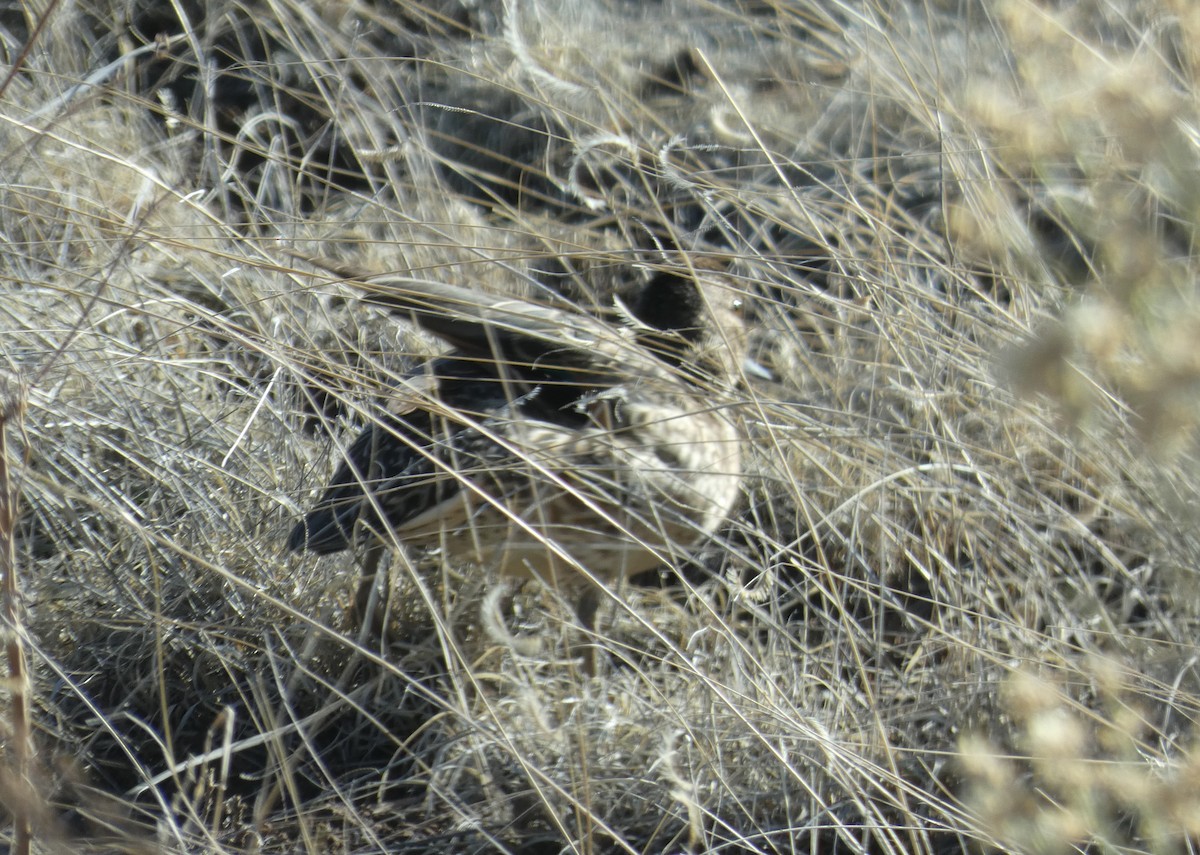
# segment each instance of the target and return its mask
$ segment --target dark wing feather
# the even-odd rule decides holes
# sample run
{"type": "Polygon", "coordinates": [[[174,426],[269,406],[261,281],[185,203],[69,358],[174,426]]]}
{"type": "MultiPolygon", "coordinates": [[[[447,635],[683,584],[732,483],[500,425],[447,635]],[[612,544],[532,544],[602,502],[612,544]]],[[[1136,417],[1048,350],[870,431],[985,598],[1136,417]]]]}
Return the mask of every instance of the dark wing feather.
{"type": "Polygon", "coordinates": [[[584,371],[595,366],[597,345],[602,341],[613,339],[613,330],[595,319],[574,311],[437,282],[392,274],[377,274],[349,267],[331,259],[292,252],[292,254],[336,275],[362,292],[365,301],[391,310],[402,317],[406,317],[465,353],[519,365],[541,364],[551,357],[556,367],[584,371]]]}
{"type": "Polygon", "coordinates": [[[356,525],[360,519],[376,530],[397,529],[426,510],[449,499],[462,488],[462,476],[455,471],[474,468],[466,464],[476,458],[476,478],[487,478],[487,469],[509,455],[479,431],[442,413],[465,413],[467,418],[486,424],[489,419],[531,419],[579,427],[587,418],[573,405],[590,390],[557,379],[554,372],[505,370],[503,379],[494,362],[444,356],[431,362],[421,374],[414,376],[412,385],[430,386],[438,402],[438,415],[418,407],[399,415],[388,413],[366,427],[351,445],[326,490],[305,518],[290,532],[288,548],[326,554],[347,550],[354,540],[356,525]]]}
{"type": "Polygon", "coordinates": [[[410,516],[439,502],[448,486],[445,476],[421,449],[429,447],[433,419],[429,412],[417,411],[389,425],[371,424],[356,438],[323,494],[303,520],[293,528],[287,545],[292,551],[306,549],[323,555],[343,551],[352,544],[357,521],[374,507],[369,497],[373,492],[378,502],[383,495],[388,501],[381,508],[387,518],[410,516]]]}

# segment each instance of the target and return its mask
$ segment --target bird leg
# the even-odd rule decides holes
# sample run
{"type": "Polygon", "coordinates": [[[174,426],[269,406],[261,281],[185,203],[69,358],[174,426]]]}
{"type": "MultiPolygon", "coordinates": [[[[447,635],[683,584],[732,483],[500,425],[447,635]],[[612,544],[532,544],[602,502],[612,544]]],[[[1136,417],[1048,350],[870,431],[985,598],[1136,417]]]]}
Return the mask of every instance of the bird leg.
{"type": "Polygon", "coordinates": [[[380,595],[378,591],[378,569],[385,547],[382,543],[373,541],[367,547],[363,562],[351,615],[352,622],[362,633],[364,637],[368,637],[377,629],[381,631],[385,621],[388,604],[390,585],[385,584],[384,592],[380,595]]]}

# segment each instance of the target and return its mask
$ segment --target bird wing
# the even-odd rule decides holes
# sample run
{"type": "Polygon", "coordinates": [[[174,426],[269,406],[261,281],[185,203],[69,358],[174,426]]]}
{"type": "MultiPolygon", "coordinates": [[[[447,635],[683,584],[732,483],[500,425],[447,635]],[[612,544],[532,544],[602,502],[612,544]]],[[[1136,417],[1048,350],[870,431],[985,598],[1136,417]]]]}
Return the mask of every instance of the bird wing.
{"type": "Polygon", "coordinates": [[[627,364],[633,349],[628,332],[578,312],[410,276],[372,273],[327,258],[288,251],[293,255],[337,276],[360,291],[367,302],[412,318],[418,325],[465,352],[487,358],[533,366],[580,371],[597,370],[605,374],[619,366],[608,366],[616,354],[621,354],[619,361],[627,364]]]}
{"type": "Polygon", "coordinates": [[[408,516],[444,499],[440,494],[446,486],[444,475],[420,449],[429,445],[434,428],[431,413],[415,409],[404,418],[393,419],[389,425],[370,423],[346,451],[344,458],[322,495],[302,521],[294,527],[287,542],[290,550],[308,549],[322,555],[345,550],[353,542],[355,525],[371,505],[371,496],[376,495],[385,484],[404,485],[404,490],[393,489],[389,495],[391,506],[384,515],[408,516]],[[394,507],[402,497],[409,509],[394,507]]]}
{"type": "Polygon", "coordinates": [[[466,481],[488,483],[489,492],[496,492],[493,475],[512,469],[520,457],[493,439],[489,431],[515,419],[532,419],[567,425],[580,423],[586,418],[558,399],[559,387],[547,390],[530,380],[514,398],[517,383],[502,379],[495,363],[456,356],[439,357],[398,382],[384,409],[376,415],[347,449],[331,481],[303,520],[293,528],[288,543],[289,549],[327,554],[344,550],[353,542],[356,523],[363,518],[375,530],[403,529],[410,521],[440,507],[453,509],[466,481]]]}

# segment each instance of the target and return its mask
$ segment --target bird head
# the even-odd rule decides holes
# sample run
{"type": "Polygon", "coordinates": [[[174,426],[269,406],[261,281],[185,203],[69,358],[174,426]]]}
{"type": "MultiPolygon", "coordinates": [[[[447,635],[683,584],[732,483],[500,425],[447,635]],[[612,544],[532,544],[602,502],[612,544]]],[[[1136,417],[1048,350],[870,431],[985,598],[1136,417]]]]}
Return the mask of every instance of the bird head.
{"type": "Polygon", "coordinates": [[[639,341],[663,360],[702,381],[732,384],[743,374],[748,344],[745,294],[729,274],[727,259],[698,257],[677,265],[657,268],[628,309],[640,326],[639,341]]]}

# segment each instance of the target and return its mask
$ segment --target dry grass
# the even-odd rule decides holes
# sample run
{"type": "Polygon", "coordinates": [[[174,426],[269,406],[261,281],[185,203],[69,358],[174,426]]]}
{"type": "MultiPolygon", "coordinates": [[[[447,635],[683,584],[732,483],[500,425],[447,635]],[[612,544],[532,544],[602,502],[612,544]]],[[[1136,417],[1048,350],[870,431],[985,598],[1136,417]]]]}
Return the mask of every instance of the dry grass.
{"type": "MultiPolygon", "coordinates": [[[[730,852],[1189,851],[1199,830],[1192,723],[1200,704],[1197,667],[1197,263],[1200,16],[1186,0],[1098,0],[1076,4],[848,2],[450,2],[416,6],[237,2],[179,7],[191,20],[99,1],[50,7],[31,51],[19,51],[41,17],[0,16],[7,63],[20,62],[0,94],[1,368],[28,384],[29,406],[12,464],[24,509],[17,528],[36,733],[34,836],[42,850],[78,852],[730,852]],[[606,655],[592,678],[565,657],[568,610],[533,588],[516,598],[509,628],[527,643],[510,648],[480,626],[488,574],[416,554],[389,558],[393,605],[382,640],[357,635],[347,615],[358,558],[284,555],[283,537],[394,378],[436,350],[436,343],[295,266],[279,247],[297,245],[366,265],[529,296],[545,283],[586,308],[605,307],[637,254],[660,242],[730,256],[755,318],[755,354],[776,373],[731,401],[755,449],[743,509],[692,564],[614,592],[601,613],[606,655]]],[[[23,790],[8,773],[0,792],[9,807],[23,790]]]]}

